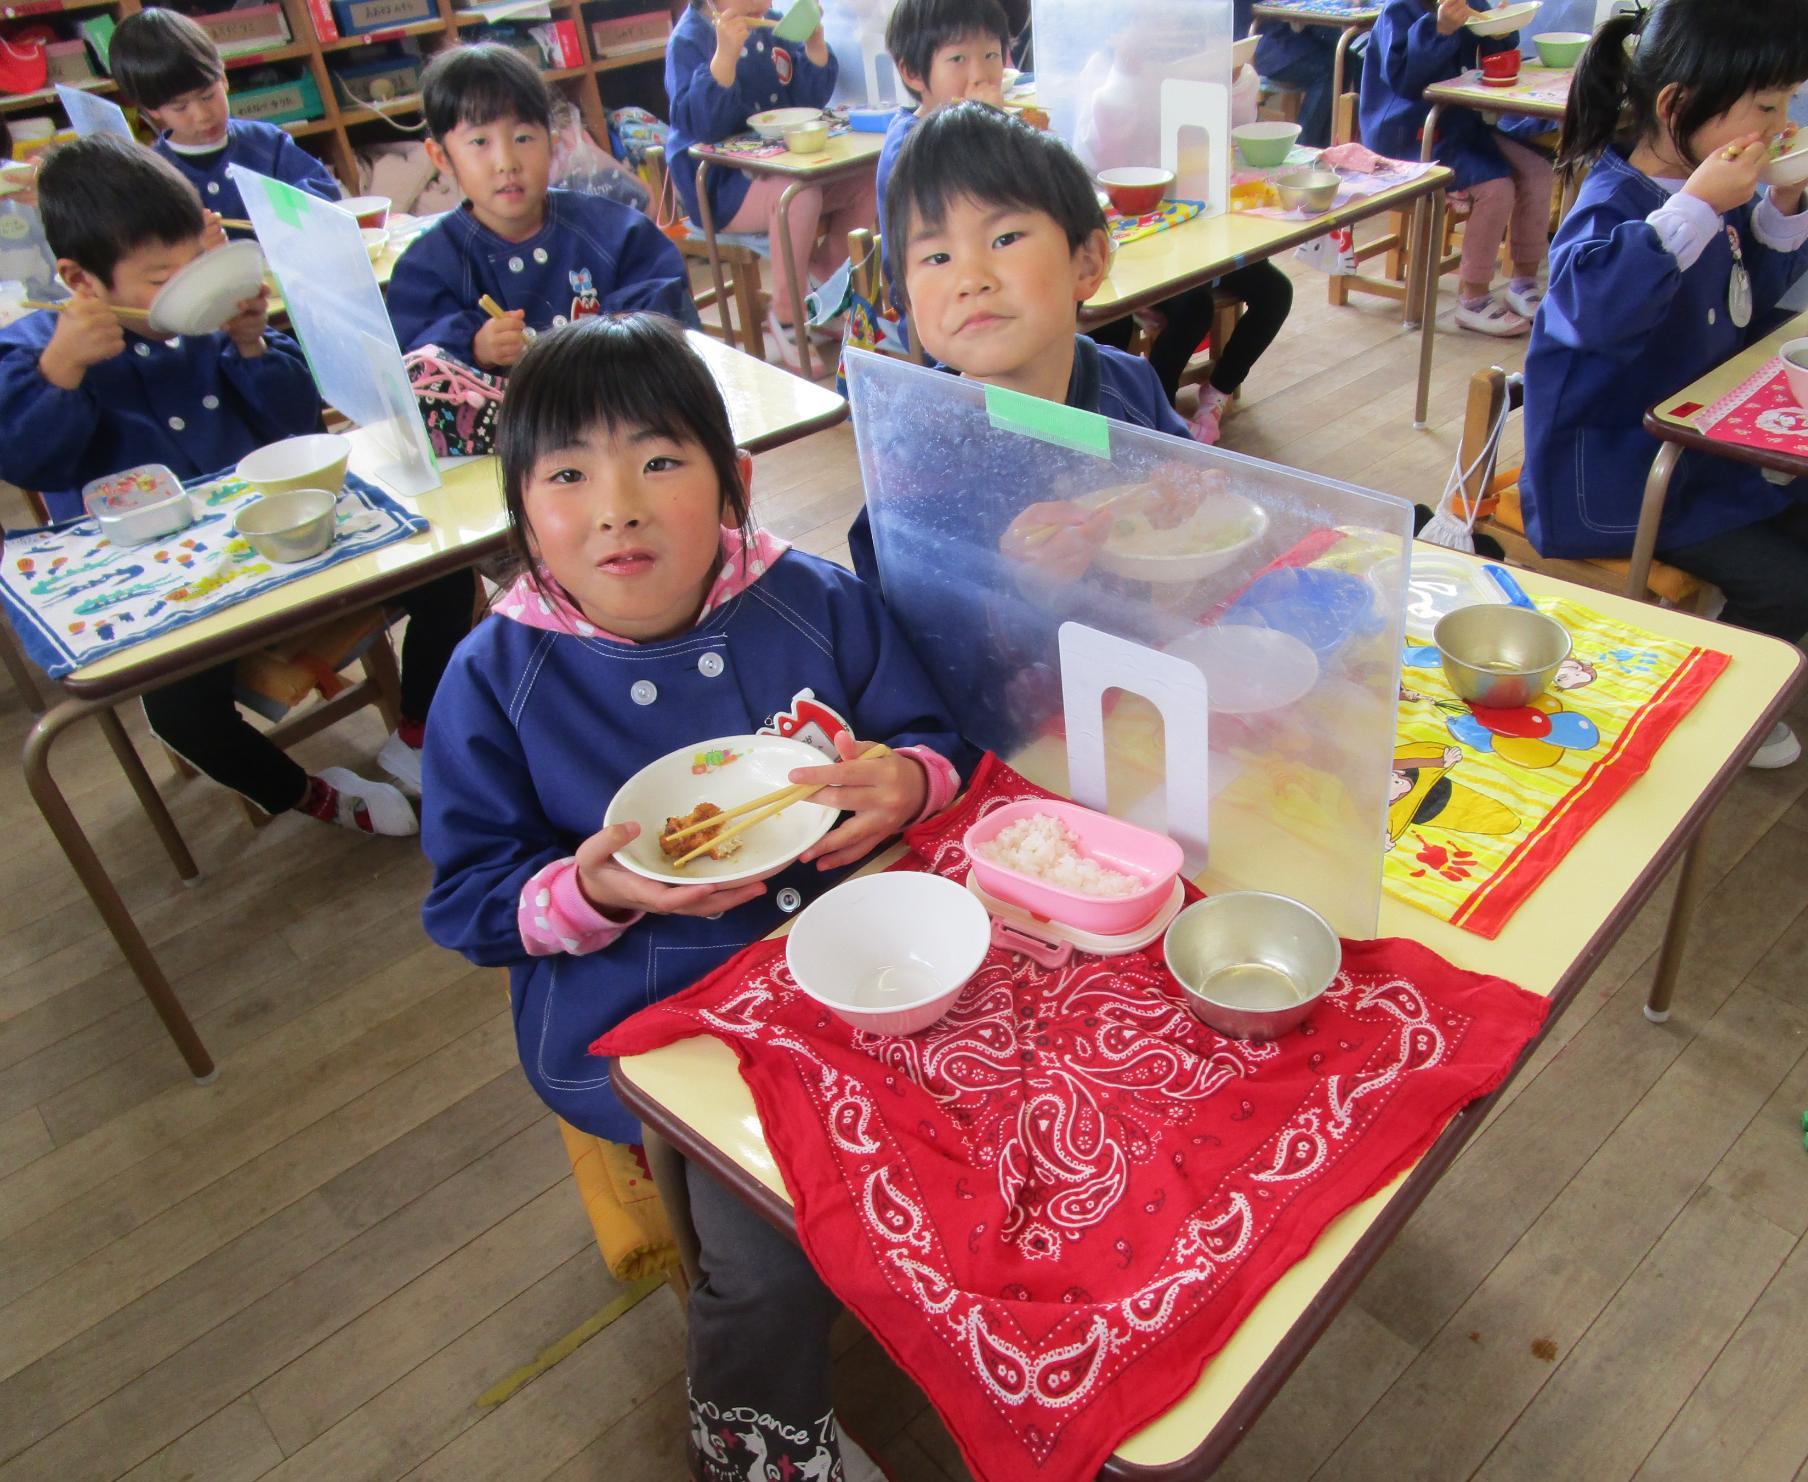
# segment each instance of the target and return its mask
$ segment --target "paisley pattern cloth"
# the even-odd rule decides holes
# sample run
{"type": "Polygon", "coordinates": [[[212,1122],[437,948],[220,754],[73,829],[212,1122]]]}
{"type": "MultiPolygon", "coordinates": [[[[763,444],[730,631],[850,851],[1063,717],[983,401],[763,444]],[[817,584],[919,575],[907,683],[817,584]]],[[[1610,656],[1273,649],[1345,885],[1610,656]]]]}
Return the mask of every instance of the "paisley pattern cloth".
{"type": "MultiPolygon", "coordinates": [[[[733,1045],[796,1210],[799,1238],[820,1274],[929,1395],[981,1482],[1090,1477],[1124,1437],[1176,1401],[1269,1287],[1339,1213],[1381,1187],[1419,1156],[1458,1109],[1499,1084],[1544,1020],[1546,1002],[1501,980],[1460,972],[1414,942],[1345,942],[1343,973],[1308,1024],[1272,1045],[1226,1041],[1189,1016],[1155,949],[1111,960],[1082,956],[1052,971],[995,948],[945,1019],[913,1037],[854,1032],[795,988],[779,940],[756,944],[689,991],[641,1012],[596,1043],[597,1054],[628,1055],[704,1032],[733,1045]]],[[[906,834],[914,854],[898,864],[965,880],[961,834],[980,815],[1015,799],[1048,796],[988,756],[961,804],[906,834]]]]}

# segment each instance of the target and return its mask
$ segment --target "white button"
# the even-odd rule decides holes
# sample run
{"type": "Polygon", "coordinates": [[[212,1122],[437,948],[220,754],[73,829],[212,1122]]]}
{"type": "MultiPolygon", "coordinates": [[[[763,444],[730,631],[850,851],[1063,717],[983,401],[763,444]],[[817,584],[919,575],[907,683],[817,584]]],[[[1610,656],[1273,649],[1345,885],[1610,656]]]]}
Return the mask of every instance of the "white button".
{"type": "Polygon", "coordinates": [[[770,95],[770,100],[773,104],[777,104],[780,100],[780,96],[777,92],[770,95]]]}
{"type": "Polygon", "coordinates": [[[217,195],[220,190],[220,184],[216,181],[210,181],[207,185],[207,192],[211,195],[217,195]]]}
{"type": "Polygon", "coordinates": [[[219,398],[216,395],[210,394],[203,397],[202,402],[203,407],[208,410],[217,410],[220,404],[219,398]]]}
{"type": "Polygon", "coordinates": [[[1707,323],[1711,326],[1715,324],[1717,320],[1717,316],[1716,312],[1713,308],[1709,308],[1706,315],[1707,323]]]}
{"type": "Polygon", "coordinates": [[[144,357],[148,357],[150,353],[150,347],[145,343],[141,341],[134,347],[137,354],[144,357]]]}
{"type": "Polygon", "coordinates": [[[744,58],[749,55],[749,48],[744,44],[739,53],[740,57],[744,58]]]}
{"type": "Polygon", "coordinates": [[[698,669],[703,676],[709,678],[719,677],[723,673],[725,665],[721,654],[711,651],[701,655],[698,662],[698,669]]]}
{"type": "Polygon", "coordinates": [[[168,424],[171,430],[179,432],[185,429],[186,423],[180,416],[173,416],[168,419],[168,424]]]}
{"type": "Polygon", "coordinates": [[[779,891],[775,897],[775,904],[784,914],[790,914],[796,911],[802,903],[801,893],[795,887],[785,887],[779,891]]]}
{"type": "Polygon", "coordinates": [[[512,272],[517,273],[524,271],[525,264],[523,259],[517,255],[509,259],[508,266],[512,272]]]}
{"type": "Polygon", "coordinates": [[[756,52],[763,53],[765,49],[763,41],[756,41],[754,44],[756,52]]]}
{"type": "Polygon", "coordinates": [[[631,687],[630,692],[631,699],[638,705],[645,706],[651,705],[656,701],[658,693],[656,685],[649,681],[643,679],[634,683],[631,687]]]}
{"type": "Polygon", "coordinates": [[[550,258],[545,248],[538,248],[534,250],[532,255],[535,262],[542,265],[546,264],[550,258]]]}

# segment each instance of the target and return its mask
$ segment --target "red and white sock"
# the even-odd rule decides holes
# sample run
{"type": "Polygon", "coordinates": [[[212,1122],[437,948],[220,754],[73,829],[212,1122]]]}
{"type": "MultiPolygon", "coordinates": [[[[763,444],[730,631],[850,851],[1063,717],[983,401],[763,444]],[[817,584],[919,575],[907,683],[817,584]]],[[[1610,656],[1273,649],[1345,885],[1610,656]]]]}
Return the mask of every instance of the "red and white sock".
{"type": "Polygon", "coordinates": [[[418,833],[418,820],[404,795],[393,786],[361,777],[344,768],[329,768],[309,777],[308,789],[298,809],[320,820],[373,835],[406,836],[418,833]]]}

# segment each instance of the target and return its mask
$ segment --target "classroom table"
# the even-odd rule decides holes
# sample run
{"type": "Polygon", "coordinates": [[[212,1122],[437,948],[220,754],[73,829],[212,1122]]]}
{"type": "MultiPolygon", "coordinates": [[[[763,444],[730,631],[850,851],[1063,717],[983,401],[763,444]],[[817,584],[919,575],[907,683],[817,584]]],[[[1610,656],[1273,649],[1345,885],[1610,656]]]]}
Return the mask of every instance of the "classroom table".
{"type": "MultiPolygon", "coordinates": [[[[198,880],[199,871],[113,707],[176,679],[280,641],[348,611],[373,606],[433,578],[466,568],[507,550],[507,527],[498,462],[493,456],[460,460],[444,467],[442,487],[404,502],[429,519],[428,531],[333,566],[62,676],[62,697],[35,722],[24,743],[26,784],[52,832],[196,1079],[205,1083],[215,1072],[214,1063],[50,771],[51,750],[59,734],[88,715],[96,716],[182,880],[198,880]]],[[[848,404],[838,396],[691,330],[690,343],[702,355],[723,393],[738,445],[756,453],[786,444],[846,419],[848,404]]],[[[352,470],[370,467],[375,446],[368,431],[353,432],[352,470]]]]}
{"type": "Polygon", "coordinates": [[[1437,286],[1436,276],[1420,270],[1442,235],[1446,188],[1453,177],[1449,168],[1439,167],[1416,179],[1310,218],[1290,220],[1237,211],[1202,217],[1118,246],[1103,285],[1081,309],[1082,329],[1109,322],[1255,262],[1271,259],[1288,249],[1387,212],[1411,206],[1414,214],[1413,278],[1406,291],[1403,319],[1409,328],[1416,324],[1422,337],[1415,397],[1415,427],[1425,425],[1430,385],[1437,286]]]}
{"type": "Polygon", "coordinates": [[[1478,74],[1467,73],[1456,79],[1427,85],[1423,95],[1431,105],[1423,126],[1422,161],[1434,159],[1437,121],[1445,107],[1462,107],[1484,112],[1544,119],[1560,125],[1565,115],[1573,69],[1524,64],[1517,82],[1511,87],[1490,87],[1482,84],[1478,74]]]}
{"type": "MultiPolygon", "coordinates": [[[[1621,621],[1728,653],[1734,661],[1654,756],[1649,772],[1584,836],[1492,942],[1383,895],[1378,935],[1416,938],[1460,968],[1503,976],[1553,1001],[1542,1038],[1692,842],[1803,682],[1804,654],[1778,640],[1523,571],[1515,573],[1531,594],[1569,597],[1621,621]]],[[[1418,1164],[1330,1225],[1307,1254],[1274,1284],[1180,1402],[1124,1442],[1101,1474],[1118,1479],[1205,1477],[1227,1456],[1455,1157],[1501,1093],[1499,1089],[1458,1113],[1418,1164]]],[[[695,1159],[780,1230],[791,1231],[791,1208],[732,1049],[713,1037],[699,1037],[617,1062],[614,1086],[652,1135],[648,1145],[695,1159]]],[[[1680,890],[1666,954],[1689,905],[1680,890]]]]}
{"type": "Polygon", "coordinates": [[[823,150],[806,156],[786,152],[767,157],[736,154],[711,145],[693,144],[689,152],[698,161],[695,190],[718,304],[726,306],[728,300],[706,180],[711,165],[737,169],[751,176],[774,175],[788,181],[775,211],[780,231],[771,246],[784,273],[795,311],[801,373],[806,380],[813,379],[811,351],[802,308],[808,286],[799,272],[788,230],[790,204],[799,190],[806,186],[830,183],[848,176],[874,171],[884,143],[884,134],[852,131],[831,136],[823,150]]]}
{"type": "Polygon", "coordinates": [[[1333,56],[1332,97],[1333,143],[1346,142],[1336,137],[1337,122],[1344,90],[1347,51],[1356,36],[1373,27],[1380,17],[1380,7],[1371,5],[1330,3],[1326,0],[1267,0],[1253,6],[1251,12],[1253,20],[1282,22],[1299,26],[1329,26],[1338,28],[1340,33],[1333,56]]]}

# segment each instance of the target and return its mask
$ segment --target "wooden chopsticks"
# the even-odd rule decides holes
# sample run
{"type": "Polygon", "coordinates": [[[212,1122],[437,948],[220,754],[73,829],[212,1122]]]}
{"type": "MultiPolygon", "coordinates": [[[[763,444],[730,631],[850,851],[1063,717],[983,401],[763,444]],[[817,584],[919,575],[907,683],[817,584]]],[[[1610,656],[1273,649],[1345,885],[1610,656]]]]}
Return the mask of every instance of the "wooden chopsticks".
{"type": "Polygon", "coordinates": [[[223,227],[248,231],[256,231],[253,224],[249,219],[227,218],[222,217],[219,224],[223,227]]]}
{"type": "MultiPolygon", "coordinates": [[[[1027,547],[1038,546],[1073,526],[1052,524],[1035,528],[1024,537],[1023,544],[1027,547]]],[[[1120,500],[1132,494],[1140,494],[1147,491],[1147,485],[1130,485],[1090,508],[1087,519],[1107,509],[1120,500]]]]}
{"type": "MultiPolygon", "coordinates": [[[[662,835],[662,840],[681,838],[704,829],[719,827],[724,819],[739,818],[737,822],[701,845],[673,861],[670,868],[676,870],[717,846],[725,840],[734,837],[773,816],[795,803],[809,798],[827,784],[795,784],[761,796],[698,822],[662,835]]],[[[889,754],[890,748],[883,743],[875,743],[854,760],[877,759],[889,754]]]]}
{"type": "Polygon", "coordinates": [[[486,293],[479,299],[479,306],[491,319],[501,319],[507,317],[508,313],[493,296],[486,293]]]}
{"type": "MultiPolygon", "coordinates": [[[[71,299],[57,302],[30,300],[21,300],[21,306],[29,309],[62,312],[75,300],[71,299]]],[[[125,317],[149,319],[151,311],[121,305],[111,304],[107,306],[113,314],[125,317]]]]}

